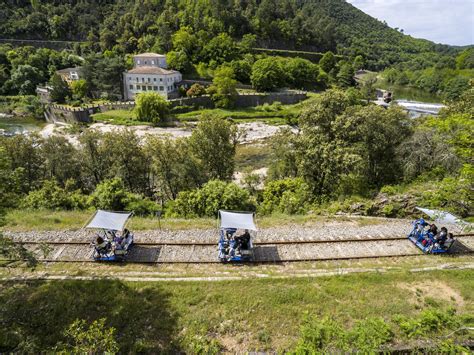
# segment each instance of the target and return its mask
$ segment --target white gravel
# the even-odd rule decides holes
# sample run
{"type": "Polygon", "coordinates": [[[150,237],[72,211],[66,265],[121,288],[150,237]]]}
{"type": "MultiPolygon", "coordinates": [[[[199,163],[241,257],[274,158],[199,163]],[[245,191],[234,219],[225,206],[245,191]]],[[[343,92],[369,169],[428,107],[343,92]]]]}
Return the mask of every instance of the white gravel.
{"type": "MultiPolygon", "coordinates": [[[[370,224],[362,225],[357,221],[342,221],[312,222],[306,225],[294,224],[260,229],[254,239],[256,243],[260,242],[302,240],[335,240],[372,237],[395,237],[407,235],[411,228],[410,220],[384,219],[371,219],[370,224]]],[[[218,234],[216,229],[193,229],[189,230],[157,230],[135,231],[135,242],[166,242],[170,243],[175,242],[191,243],[202,242],[208,243],[217,242],[218,234]]],[[[6,231],[5,235],[10,236],[19,241],[72,241],[79,242],[90,241],[94,234],[92,230],[70,231],[12,232],[6,231]]]]}
{"type": "MultiPolygon", "coordinates": [[[[143,138],[149,135],[163,137],[168,137],[172,139],[188,137],[192,134],[192,127],[190,126],[162,128],[143,125],[129,126],[117,125],[102,123],[94,123],[87,129],[94,129],[104,133],[116,131],[131,130],[135,132],[139,137],[143,138]]],[[[281,129],[289,127],[285,125],[279,126],[270,125],[260,122],[249,122],[247,123],[238,123],[238,128],[244,132],[240,140],[242,144],[254,143],[268,138],[278,133],[281,129]]],[[[72,135],[65,132],[65,128],[70,125],[63,123],[52,123],[47,125],[39,132],[43,138],[47,138],[55,134],[63,135],[73,144],[78,144],[77,135],[72,135]]]]}

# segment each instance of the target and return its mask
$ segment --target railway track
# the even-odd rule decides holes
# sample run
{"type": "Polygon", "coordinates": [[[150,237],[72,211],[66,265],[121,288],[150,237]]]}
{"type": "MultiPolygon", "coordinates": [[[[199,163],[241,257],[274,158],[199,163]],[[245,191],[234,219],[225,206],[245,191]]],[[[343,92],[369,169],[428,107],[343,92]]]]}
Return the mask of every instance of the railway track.
{"type": "MultiPolygon", "coordinates": [[[[254,263],[268,263],[310,261],[364,259],[387,257],[401,257],[421,255],[420,251],[405,237],[397,236],[379,236],[365,238],[361,237],[336,240],[298,240],[286,241],[282,240],[272,241],[255,241],[254,246],[254,263]]],[[[217,256],[217,243],[201,242],[188,243],[172,241],[148,242],[137,241],[131,250],[127,258],[127,262],[136,263],[158,264],[189,263],[219,263],[217,256]]],[[[39,260],[50,262],[92,262],[93,249],[89,243],[76,241],[54,241],[50,242],[26,241],[21,243],[28,249],[35,252],[39,260]],[[47,254],[43,251],[47,249],[47,254]]],[[[474,248],[474,241],[471,235],[457,235],[457,241],[453,247],[454,253],[470,253],[474,248]]]]}

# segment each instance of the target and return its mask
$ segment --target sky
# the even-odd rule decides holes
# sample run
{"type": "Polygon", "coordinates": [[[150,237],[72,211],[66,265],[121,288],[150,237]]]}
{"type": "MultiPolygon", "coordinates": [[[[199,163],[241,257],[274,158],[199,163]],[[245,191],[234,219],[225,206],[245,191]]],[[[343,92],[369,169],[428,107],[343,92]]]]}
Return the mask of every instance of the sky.
{"type": "Polygon", "coordinates": [[[382,21],[385,20],[391,28],[396,28],[403,29],[405,33],[417,38],[424,38],[439,43],[454,45],[470,45],[474,44],[474,0],[345,0],[366,13],[382,21]]]}

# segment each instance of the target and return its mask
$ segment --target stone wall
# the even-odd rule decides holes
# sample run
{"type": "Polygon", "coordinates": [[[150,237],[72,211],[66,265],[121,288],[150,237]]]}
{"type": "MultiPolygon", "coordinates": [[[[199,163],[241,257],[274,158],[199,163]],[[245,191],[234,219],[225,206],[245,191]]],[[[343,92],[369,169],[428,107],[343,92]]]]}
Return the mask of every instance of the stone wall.
{"type": "Polygon", "coordinates": [[[91,114],[98,112],[97,108],[74,108],[58,105],[53,104],[46,106],[45,111],[45,117],[48,122],[55,122],[78,123],[86,123],[91,122],[91,114]]]}
{"type": "MultiPolygon", "coordinates": [[[[95,113],[121,109],[124,110],[133,109],[136,102],[130,101],[124,102],[106,103],[98,105],[88,105],[81,107],[71,107],[62,105],[52,104],[46,106],[45,115],[48,122],[65,122],[69,123],[88,122],[92,122],[91,115],[95,113]]],[[[247,93],[239,94],[236,100],[235,106],[239,108],[248,107],[253,107],[265,104],[271,104],[277,101],[283,104],[295,104],[307,98],[307,92],[291,91],[293,92],[275,93],[247,93]]],[[[186,97],[170,100],[169,101],[171,108],[179,108],[174,112],[185,112],[193,109],[208,108],[214,108],[214,104],[209,95],[205,95],[200,97],[186,97]]]]}

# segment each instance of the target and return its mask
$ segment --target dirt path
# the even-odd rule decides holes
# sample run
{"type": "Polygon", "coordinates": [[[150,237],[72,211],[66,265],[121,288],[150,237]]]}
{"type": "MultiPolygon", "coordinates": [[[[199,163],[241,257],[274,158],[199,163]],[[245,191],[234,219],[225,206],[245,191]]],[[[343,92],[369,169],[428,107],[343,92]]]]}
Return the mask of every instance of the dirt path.
{"type": "MultiPolygon", "coordinates": [[[[310,278],[334,276],[368,273],[384,273],[397,271],[401,268],[391,267],[377,267],[375,268],[341,268],[334,270],[301,270],[297,273],[289,273],[281,275],[261,274],[252,272],[247,275],[233,276],[211,276],[189,277],[164,277],[162,272],[153,277],[151,273],[147,272],[142,276],[138,273],[133,273],[136,275],[131,276],[120,274],[98,276],[54,275],[50,275],[45,273],[31,274],[26,274],[22,276],[8,276],[0,277],[0,281],[30,281],[35,280],[60,281],[73,280],[82,281],[105,280],[119,280],[127,282],[211,282],[236,281],[254,279],[277,279],[310,278]]],[[[439,270],[470,270],[474,269],[474,262],[460,264],[448,263],[434,266],[408,269],[409,272],[427,272],[439,270]]]]}

